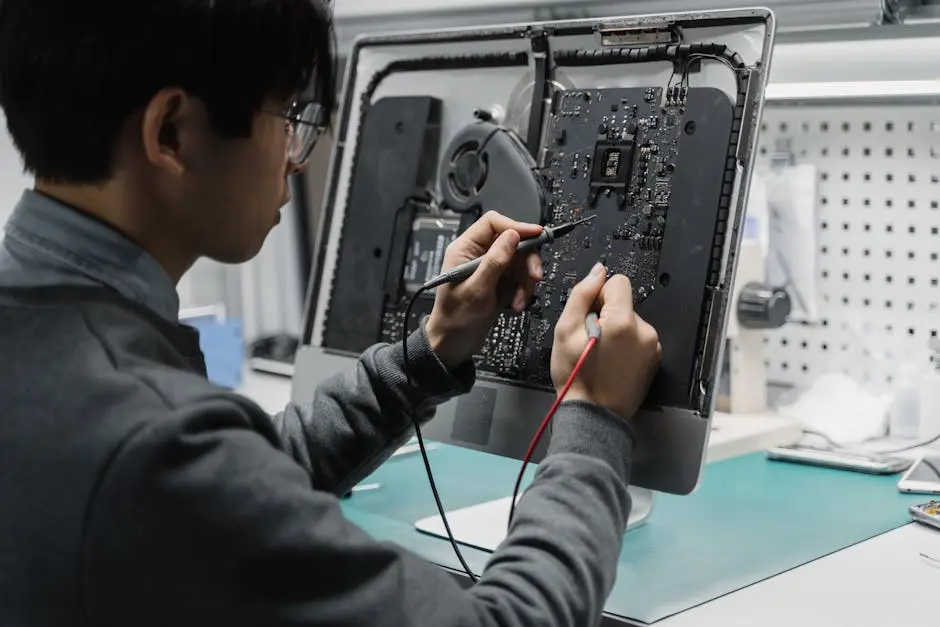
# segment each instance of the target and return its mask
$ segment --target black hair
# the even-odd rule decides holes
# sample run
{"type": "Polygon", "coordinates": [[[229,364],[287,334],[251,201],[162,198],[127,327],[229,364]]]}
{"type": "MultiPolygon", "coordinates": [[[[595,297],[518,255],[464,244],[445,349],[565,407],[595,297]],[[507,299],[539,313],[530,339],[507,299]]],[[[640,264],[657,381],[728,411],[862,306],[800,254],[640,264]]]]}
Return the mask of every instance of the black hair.
{"type": "Polygon", "coordinates": [[[331,112],[334,98],[335,53],[331,10],[326,0],[0,0],[0,105],[5,110],[8,130],[24,161],[25,169],[41,179],[74,184],[98,184],[112,178],[116,143],[129,116],[144,106],[161,88],[179,87],[204,101],[216,131],[223,137],[247,137],[250,133],[252,120],[267,98],[315,97],[331,112]]]}

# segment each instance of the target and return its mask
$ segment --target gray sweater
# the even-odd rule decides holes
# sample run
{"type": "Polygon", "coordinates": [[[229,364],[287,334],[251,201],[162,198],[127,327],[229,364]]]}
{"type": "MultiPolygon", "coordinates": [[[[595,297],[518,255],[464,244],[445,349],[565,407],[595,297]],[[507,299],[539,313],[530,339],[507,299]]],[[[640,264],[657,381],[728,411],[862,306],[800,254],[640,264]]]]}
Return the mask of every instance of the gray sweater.
{"type": "Polygon", "coordinates": [[[0,401],[0,624],[38,627],[76,625],[124,626],[451,625],[596,625],[611,587],[630,504],[627,489],[631,437],[625,423],[596,405],[566,402],[555,421],[550,450],[517,511],[510,533],[476,586],[463,590],[449,574],[392,544],[376,542],[343,518],[337,496],[384,460],[410,433],[411,420],[430,420],[436,404],[468,389],[474,379],[471,367],[448,374],[430,351],[423,330],[409,338],[415,385],[405,382],[400,346],[377,346],[367,350],[350,371],[320,386],[308,404],[291,405],[273,418],[243,397],[208,384],[195,332],[164,318],[110,286],[0,287],[0,401]]]}

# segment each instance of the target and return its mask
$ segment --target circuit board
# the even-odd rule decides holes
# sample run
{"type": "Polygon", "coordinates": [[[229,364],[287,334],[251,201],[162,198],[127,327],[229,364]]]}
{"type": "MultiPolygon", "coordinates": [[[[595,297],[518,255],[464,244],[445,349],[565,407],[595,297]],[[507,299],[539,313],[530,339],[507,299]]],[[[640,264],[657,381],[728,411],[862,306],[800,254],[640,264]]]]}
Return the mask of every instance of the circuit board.
{"type": "Polygon", "coordinates": [[[549,365],[554,328],[572,288],[599,262],[605,264],[609,274],[625,274],[633,283],[635,307],[642,311],[642,302],[663,283],[668,283],[668,277],[659,273],[660,256],[668,220],[673,181],[684,123],[685,90],[656,88],[623,88],[586,91],[569,91],[557,93],[543,175],[551,195],[551,223],[560,224],[594,214],[595,218],[577,231],[541,250],[546,279],[540,284],[530,311],[529,327],[522,360],[522,378],[533,383],[550,384],[549,365]]]}
{"type": "MultiPolygon", "coordinates": [[[[632,279],[637,307],[665,279],[658,274],[659,260],[666,225],[684,113],[684,93],[676,88],[665,95],[661,87],[558,92],[542,175],[551,197],[551,223],[559,224],[595,213],[595,219],[574,233],[541,250],[546,279],[540,283],[529,310],[519,315],[501,314],[474,363],[481,371],[538,385],[550,385],[550,359],[554,326],[564,307],[570,290],[598,262],[606,264],[610,273],[623,273],[632,279]]],[[[405,268],[407,284],[414,284],[417,264],[422,278],[427,281],[440,270],[440,257],[429,256],[437,262],[429,265],[426,241],[435,242],[437,252],[454,239],[460,230],[452,219],[435,222],[425,217],[416,220],[411,242],[405,268]]],[[[399,342],[405,330],[404,312],[411,294],[411,290],[386,305],[383,317],[382,342],[399,342]]],[[[417,301],[407,326],[411,331],[433,306],[433,292],[417,301]]]]}

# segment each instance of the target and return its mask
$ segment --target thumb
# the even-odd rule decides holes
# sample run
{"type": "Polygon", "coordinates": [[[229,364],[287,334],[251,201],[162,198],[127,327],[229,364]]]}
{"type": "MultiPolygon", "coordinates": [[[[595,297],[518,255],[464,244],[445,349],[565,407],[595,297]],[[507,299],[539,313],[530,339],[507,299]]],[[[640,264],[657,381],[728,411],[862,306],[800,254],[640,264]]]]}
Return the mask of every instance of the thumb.
{"type": "Polygon", "coordinates": [[[582,325],[586,316],[594,307],[601,293],[606,281],[606,268],[598,262],[592,269],[588,276],[577,284],[571,291],[562,316],[566,321],[576,325],[582,325]]]}
{"type": "Polygon", "coordinates": [[[474,283],[478,289],[495,290],[500,279],[511,263],[520,240],[519,234],[512,229],[502,232],[482,258],[480,265],[468,281],[474,283]]]}

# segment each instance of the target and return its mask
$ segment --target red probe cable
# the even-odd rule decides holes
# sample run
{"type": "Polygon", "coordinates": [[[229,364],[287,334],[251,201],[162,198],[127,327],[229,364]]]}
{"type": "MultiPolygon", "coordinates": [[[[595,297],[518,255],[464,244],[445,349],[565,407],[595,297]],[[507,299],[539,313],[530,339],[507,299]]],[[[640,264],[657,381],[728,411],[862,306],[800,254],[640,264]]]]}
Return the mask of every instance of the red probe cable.
{"type": "Polygon", "coordinates": [[[589,339],[579,358],[569,376],[543,420],[529,446],[525,455],[513,489],[509,515],[508,524],[512,521],[519,492],[525,471],[542,437],[594,347],[600,338],[600,328],[597,321],[597,313],[588,313],[585,323],[589,339]]]}

